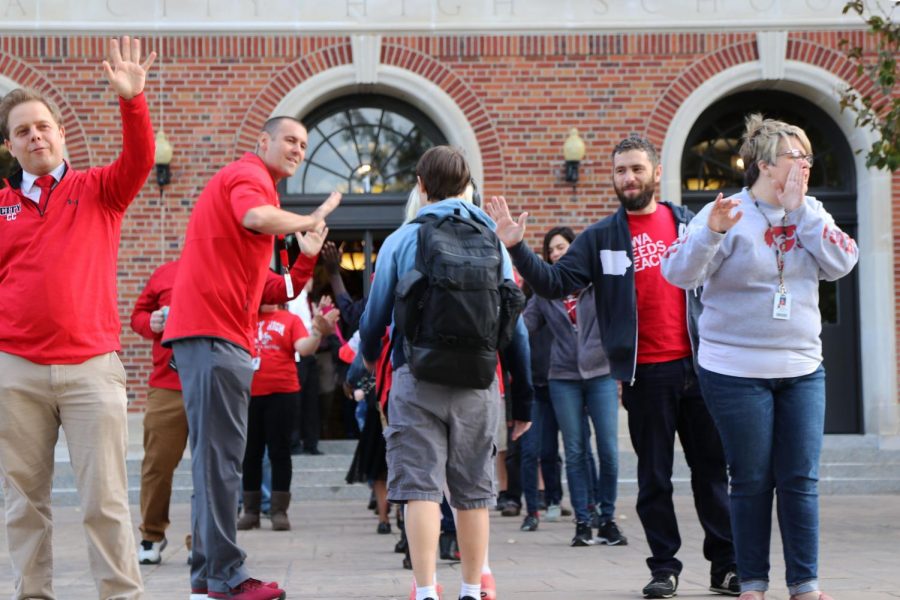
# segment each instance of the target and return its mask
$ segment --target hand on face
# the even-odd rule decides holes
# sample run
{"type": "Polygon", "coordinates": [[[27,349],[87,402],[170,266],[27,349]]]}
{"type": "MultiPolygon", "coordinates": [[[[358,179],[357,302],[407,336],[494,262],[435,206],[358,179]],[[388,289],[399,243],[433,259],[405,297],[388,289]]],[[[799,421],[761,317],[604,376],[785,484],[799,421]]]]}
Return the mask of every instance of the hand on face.
{"type": "Polygon", "coordinates": [[[140,61],[141,55],[141,43],[140,39],[123,36],[120,41],[114,38],[110,40],[108,48],[109,59],[103,61],[103,70],[113,90],[127,101],[143,92],[147,73],[158,55],[152,51],[142,65],[140,61]]]}
{"type": "Polygon", "coordinates": [[[807,175],[804,171],[804,167],[800,160],[794,160],[789,172],[783,185],[777,180],[773,181],[776,195],[779,203],[785,210],[790,211],[797,209],[802,204],[807,184],[807,175]]]}

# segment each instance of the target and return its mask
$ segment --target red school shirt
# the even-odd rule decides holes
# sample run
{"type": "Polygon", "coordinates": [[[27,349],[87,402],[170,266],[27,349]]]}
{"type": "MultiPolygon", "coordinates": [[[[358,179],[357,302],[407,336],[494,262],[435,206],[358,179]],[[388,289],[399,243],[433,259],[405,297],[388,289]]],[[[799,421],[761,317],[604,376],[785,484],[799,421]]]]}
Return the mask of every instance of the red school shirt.
{"type": "Polygon", "coordinates": [[[242,158],[226,166],[213,176],[199,197],[190,219],[173,292],[172,304],[162,343],[167,345],[174,340],[193,337],[212,337],[227,340],[250,352],[254,344],[258,312],[269,271],[267,267],[273,251],[273,236],[250,231],[241,224],[249,209],[267,205],[280,207],[274,180],[261,159],[253,153],[246,153],[242,158]]]}
{"type": "Polygon", "coordinates": [[[645,215],[627,215],[632,241],[638,320],[638,340],[637,363],[642,364],[664,362],[683,358],[692,354],[687,329],[685,292],[667,282],[661,274],[660,260],[665,251],[677,239],[677,230],[672,210],[662,204],[657,204],[657,208],[653,213],[645,215]]]}
{"type": "Polygon", "coordinates": [[[152,357],[153,369],[149,378],[149,386],[156,388],[181,391],[181,383],[177,373],[169,366],[173,356],[172,349],[161,346],[161,341],[165,330],[158,333],[152,331],[150,327],[150,314],[164,306],[170,306],[173,286],[178,268],[179,261],[175,260],[163,264],[153,272],[137,301],[131,315],[131,329],[145,338],[152,340],[152,357]]]}
{"type": "Polygon", "coordinates": [[[16,355],[38,364],[80,364],[93,357],[120,349],[119,333],[121,328],[117,303],[117,261],[122,219],[127,208],[143,186],[153,165],[155,148],[149,111],[144,95],[140,94],[129,100],[118,98],[122,122],[122,150],[118,158],[108,166],[77,170],[69,167],[51,192],[44,212],[20,191],[21,177],[10,178],[0,193],[0,306],[5,307],[0,316],[0,351],[16,355]]]}
{"type": "Polygon", "coordinates": [[[297,392],[301,388],[294,359],[296,341],[307,337],[308,333],[298,316],[285,310],[278,310],[271,312],[260,312],[257,327],[256,354],[260,362],[260,368],[254,372],[251,389],[251,396],[260,396],[278,393],[288,393],[297,392]]]}

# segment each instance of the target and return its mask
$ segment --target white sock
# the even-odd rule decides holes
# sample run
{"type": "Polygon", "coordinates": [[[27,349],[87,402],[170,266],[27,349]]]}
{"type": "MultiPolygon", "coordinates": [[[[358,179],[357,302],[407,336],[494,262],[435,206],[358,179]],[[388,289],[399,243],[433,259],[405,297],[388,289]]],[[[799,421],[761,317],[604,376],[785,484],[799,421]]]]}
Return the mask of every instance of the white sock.
{"type": "Polygon", "coordinates": [[[435,584],[428,586],[422,587],[416,586],[416,600],[425,600],[429,599],[437,600],[438,597],[435,584]]]}
{"type": "Polygon", "coordinates": [[[479,599],[481,596],[481,587],[480,582],[476,584],[469,584],[462,582],[459,596],[462,598],[469,597],[479,599]]]}

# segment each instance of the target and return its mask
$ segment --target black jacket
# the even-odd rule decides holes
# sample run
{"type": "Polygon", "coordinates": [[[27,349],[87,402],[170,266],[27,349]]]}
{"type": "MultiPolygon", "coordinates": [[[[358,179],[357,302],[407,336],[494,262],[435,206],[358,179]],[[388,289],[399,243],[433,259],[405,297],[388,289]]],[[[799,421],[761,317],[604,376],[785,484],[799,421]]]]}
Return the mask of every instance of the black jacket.
{"type": "MultiPolygon", "coordinates": [[[[633,382],[637,357],[637,333],[638,321],[633,263],[632,239],[625,210],[621,207],[616,213],[590,226],[576,238],[564,256],[552,266],[537,257],[523,241],[508,250],[516,268],[537,294],[550,299],[561,298],[592,283],[595,287],[595,298],[602,342],[610,363],[610,374],[617,380],[633,382]]],[[[693,351],[696,357],[697,321],[702,309],[697,291],[687,291],[688,331],[693,351]]],[[[679,238],[694,215],[689,209],[666,202],[660,202],[672,210],[679,238]]]]}

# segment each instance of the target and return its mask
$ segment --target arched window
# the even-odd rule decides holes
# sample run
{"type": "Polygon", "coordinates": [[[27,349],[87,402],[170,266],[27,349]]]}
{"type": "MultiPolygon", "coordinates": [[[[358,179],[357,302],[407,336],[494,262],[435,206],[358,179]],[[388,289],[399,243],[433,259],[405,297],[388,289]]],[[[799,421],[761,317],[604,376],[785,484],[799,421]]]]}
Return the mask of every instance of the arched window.
{"type": "Polygon", "coordinates": [[[328,223],[332,229],[348,229],[394,228],[402,222],[403,208],[409,192],[416,183],[415,166],[422,154],[431,147],[446,143],[446,138],[431,120],[418,109],[395,98],[382,95],[366,94],[343,97],[327,103],[301,118],[308,128],[309,142],[305,160],[294,176],[282,183],[282,203],[287,207],[302,208],[318,204],[331,191],[340,191],[344,196],[341,206],[328,223]]]}
{"type": "MultiPolygon", "coordinates": [[[[298,115],[308,128],[308,146],[305,160],[293,177],[280,183],[281,204],[284,208],[308,215],[332,190],[343,193],[341,205],[328,219],[329,238],[339,244],[344,252],[345,283],[352,296],[357,297],[367,295],[374,260],[382,241],[403,222],[405,206],[410,192],[416,184],[415,166],[423,153],[433,146],[448,143],[445,135],[422,111],[399,99],[378,94],[357,94],[329,101],[306,115],[298,115]]],[[[291,255],[299,250],[293,245],[291,255]]]]}

